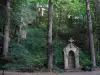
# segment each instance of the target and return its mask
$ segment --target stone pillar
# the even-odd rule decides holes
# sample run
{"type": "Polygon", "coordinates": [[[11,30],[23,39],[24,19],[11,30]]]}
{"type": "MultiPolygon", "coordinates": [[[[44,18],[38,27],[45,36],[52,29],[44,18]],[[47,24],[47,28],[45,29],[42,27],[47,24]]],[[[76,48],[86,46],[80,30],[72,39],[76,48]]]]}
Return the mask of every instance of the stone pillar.
{"type": "Polygon", "coordinates": [[[64,53],[64,69],[67,70],[68,68],[68,55],[65,53],[67,53],[65,48],[64,53]]]}
{"type": "Polygon", "coordinates": [[[75,62],[76,66],[75,68],[78,69],[80,68],[79,61],[79,53],[78,51],[75,55],[75,59],[76,63],[75,62]]]}

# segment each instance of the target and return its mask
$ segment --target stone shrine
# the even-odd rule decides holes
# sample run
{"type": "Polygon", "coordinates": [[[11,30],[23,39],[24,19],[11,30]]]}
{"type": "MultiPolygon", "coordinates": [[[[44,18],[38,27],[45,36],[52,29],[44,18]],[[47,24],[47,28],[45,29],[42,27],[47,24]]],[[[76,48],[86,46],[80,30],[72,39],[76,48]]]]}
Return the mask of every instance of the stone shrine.
{"type": "Polygon", "coordinates": [[[73,69],[71,70],[75,69],[79,69],[80,68],[79,61],[79,48],[73,44],[74,40],[71,38],[70,37],[69,44],[64,48],[63,52],[64,50],[64,66],[65,70],[70,70],[73,69]]]}

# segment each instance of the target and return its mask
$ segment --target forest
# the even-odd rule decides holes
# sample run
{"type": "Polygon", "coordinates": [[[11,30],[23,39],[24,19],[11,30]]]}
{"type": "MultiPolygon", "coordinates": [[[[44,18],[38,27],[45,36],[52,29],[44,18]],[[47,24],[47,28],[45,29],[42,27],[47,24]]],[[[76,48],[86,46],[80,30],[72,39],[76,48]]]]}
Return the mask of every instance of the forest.
{"type": "Polygon", "coordinates": [[[51,70],[55,71],[59,71],[63,72],[64,70],[64,59],[63,50],[65,46],[70,42],[67,41],[71,38],[70,37],[74,39],[74,43],[78,48],[79,46],[79,59],[81,67],[87,69],[87,71],[90,67],[90,64],[93,68],[96,67],[100,67],[100,35],[99,37],[100,29],[99,31],[100,25],[100,0],[0,0],[0,69],[5,68],[3,69],[10,70],[16,70],[25,72],[27,71],[31,72],[38,71],[47,71],[47,70],[51,71],[51,70]]]}

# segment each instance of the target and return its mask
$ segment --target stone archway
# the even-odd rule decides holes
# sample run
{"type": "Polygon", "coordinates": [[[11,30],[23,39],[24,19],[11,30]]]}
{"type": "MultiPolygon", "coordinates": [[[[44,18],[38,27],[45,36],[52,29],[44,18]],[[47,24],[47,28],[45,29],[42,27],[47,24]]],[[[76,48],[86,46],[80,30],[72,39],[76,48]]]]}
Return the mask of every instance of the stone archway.
{"type": "Polygon", "coordinates": [[[68,65],[69,69],[71,69],[75,68],[75,55],[73,51],[69,51],[68,58],[68,65]]]}

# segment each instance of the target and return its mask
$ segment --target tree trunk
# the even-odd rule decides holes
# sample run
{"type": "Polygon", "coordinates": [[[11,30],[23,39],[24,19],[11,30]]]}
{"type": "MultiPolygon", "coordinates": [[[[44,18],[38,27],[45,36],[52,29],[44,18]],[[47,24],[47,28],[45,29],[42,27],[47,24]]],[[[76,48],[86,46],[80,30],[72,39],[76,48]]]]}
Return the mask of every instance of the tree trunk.
{"type": "Polygon", "coordinates": [[[96,67],[95,55],[94,46],[93,37],[92,26],[92,22],[90,8],[90,1],[88,0],[86,0],[86,4],[87,14],[88,28],[89,34],[89,41],[90,51],[91,63],[91,64],[93,68],[96,67]]]}
{"type": "Polygon", "coordinates": [[[51,71],[53,68],[53,57],[52,44],[52,15],[53,5],[52,0],[49,0],[49,3],[48,7],[49,5],[48,10],[48,36],[47,40],[48,38],[48,43],[47,56],[47,66],[49,71],[51,71]]]}
{"type": "Polygon", "coordinates": [[[3,55],[6,59],[7,56],[9,43],[9,32],[10,20],[10,4],[11,0],[7,0],[6,7],[6,18],[4,31],[4,41],[3,45],[4,43],[3,48],[3,55]]]}

